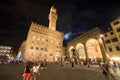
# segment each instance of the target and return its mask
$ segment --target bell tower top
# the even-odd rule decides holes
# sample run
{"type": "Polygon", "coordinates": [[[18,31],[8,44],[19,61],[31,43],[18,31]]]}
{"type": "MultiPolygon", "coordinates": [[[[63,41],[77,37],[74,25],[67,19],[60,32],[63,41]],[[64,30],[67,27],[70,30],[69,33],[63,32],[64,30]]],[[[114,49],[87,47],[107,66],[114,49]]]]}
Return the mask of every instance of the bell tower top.
{"type": "Polygon", "coordinates": [[[56,13],[56,10],[54,6],[52,6],[50,10],[50,12],[56,13]]]}
{"type": "Polygon", "coordinates": [[[53,5],[50,10],[49,17],[49,29],[56,30],[56,26],[57,16],[57,11],[53,5]]]}

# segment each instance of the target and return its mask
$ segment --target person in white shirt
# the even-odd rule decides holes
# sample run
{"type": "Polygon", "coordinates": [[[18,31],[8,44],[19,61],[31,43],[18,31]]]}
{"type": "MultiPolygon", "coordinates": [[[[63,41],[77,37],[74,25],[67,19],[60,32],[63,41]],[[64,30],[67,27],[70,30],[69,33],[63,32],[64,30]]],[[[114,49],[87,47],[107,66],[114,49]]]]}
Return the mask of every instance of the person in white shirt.
{"type": "Polygon", "coordinates": [[[40,74],[40,65],[37,64],[39,63],[35,63],[31,70],[32,74],[32,75],[30,80],[33,80],[31,79],[36,80],[37,80],[37,78],[40,74]]]}

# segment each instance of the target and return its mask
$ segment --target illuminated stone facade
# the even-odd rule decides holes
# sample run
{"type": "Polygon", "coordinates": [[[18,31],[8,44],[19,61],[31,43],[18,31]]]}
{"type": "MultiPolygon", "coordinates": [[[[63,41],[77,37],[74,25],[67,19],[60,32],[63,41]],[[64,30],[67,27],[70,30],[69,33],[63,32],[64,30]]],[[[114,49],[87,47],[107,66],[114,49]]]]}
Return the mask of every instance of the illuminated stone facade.
{"type": "Polygon", "coordinates": [[[99,61],[107,59],[106,54],[105,46],[104,45],[103,41],[100,36],[101,35],[101,31],[100,29],[96,27],[96,28],[93,29],[87,32],[86,32],[78,37],[74,39],[69,42],[68,41],[67,48],[67,53],[69,57],[70,61],[71,60],[74,58],[76,61],[81,60],[79,61],[84,60],[82,61],[90,60],[92,61],[99,60],[99,61]]]}
{"type": "MultiPolygon", "coordinates": [[[[116,61],[120,60],[120,44],[118,38],[119,33],[120,32],[116,33],[113,31],[109,31],[103,34],[101,34],[102,32],[98,29],[100,28],[95,28],[85,33],[74,39],[69,42],[68,41],[67,51],[69,58],[70,59],[74,58],[80,60],[88,60],[90,59],[92,61],[96,59],[97,60],[118,60],[116,61]]],[[[118,31],[119,30],[116,30],[120,28],[115,28],[114,30],[118,31]]],[[[116,25],[118,26],[118,22],[116,25]]]]}
{"type": "Polygon", "coordinates": [[[12,55],[13,51],[13,47],[11,46],[4,46],[0,45],[0,59],[4,58],[1,56],[7,56],[8,59],[13,59],[13,56],[12,58],[13,54],[12,55]]]}
{"type": "Polygon", "coordinates": [[[0,46],[0,55],[11,55],[13,51],[13,50],[11,46],[0,46]]]}
{"type": "Polygon", "coordinates": [[[56,26],[57,16],[57,12],[55,8],[53,7],[51,7],[49,17],[49,28],[45,27],[47,26],[40,25],[36,23],[32,22],[28,33],[26,42],[25,45],[26,43],[25,49],[25,53],[23,55],[24,58],[29,61],[43,61],[45,59],[49,60],[48,61],[48,62],[52,62],[57,61],[61,58],[62,54],[63,42],[64,34],[62,32],[56,31],[56,26]]]}
{"type": "Polygon", "coordinates": [[[118,59],[119,57],[120,59],[120,45],[118,41],[118,39],[116,35],[113,31],[108,31],[110,32],[104,33],[102,38],[103,38],[105,45],[105,47],[107,51],[109,58],[109,59],[114,60],[118,59]]]}
{"type": "Polygon", "coordinates": [[[114,33],[115,33],[118,39],[119,44],[120,42],[120,18],[116,20],[115,20],[110,23],[114,33]]]}

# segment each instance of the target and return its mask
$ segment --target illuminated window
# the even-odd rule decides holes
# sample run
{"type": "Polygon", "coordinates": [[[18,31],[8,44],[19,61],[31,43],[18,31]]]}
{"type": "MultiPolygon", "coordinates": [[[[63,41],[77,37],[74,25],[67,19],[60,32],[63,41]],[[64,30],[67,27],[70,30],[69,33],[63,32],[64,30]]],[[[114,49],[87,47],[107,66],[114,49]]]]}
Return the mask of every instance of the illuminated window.
{"type": "Polygon", "coordinates": [[[3,51],[6,52],[6,50],[3,51]]]}
{"type": "Polygon", "coordinates": [[[42,38],[42,41],[44,41],[44,38],[42,38]]]}
{"type": "Polygon", "coordinates": [[[50,42],[53,43],[53,40],[50,42]]]}
{"type": "Polygon", "coordinates": [[[40,38],[39,36],[37,40],[40,40],[40,38]]]}
{"type": "Polygon", "coordinates": [[[5,47],[5,49],[8,49],[8,47],[5,47]]]}
{"type": "Polygon", "coordinates": [[[9,50],[6,52],[11,52],[9,50]]]}
{"type": "Polygon", "coordinates": [[[33,36],[32,39],[36,39],[36,36],[33,36]]]}

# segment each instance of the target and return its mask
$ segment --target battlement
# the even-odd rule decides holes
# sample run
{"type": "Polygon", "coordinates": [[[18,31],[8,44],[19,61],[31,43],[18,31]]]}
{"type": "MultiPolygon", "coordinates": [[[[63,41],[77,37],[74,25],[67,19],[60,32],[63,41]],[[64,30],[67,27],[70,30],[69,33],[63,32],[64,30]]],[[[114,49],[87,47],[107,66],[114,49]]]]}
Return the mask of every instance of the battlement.
{"type": "Polygon", "coordinates": [[[47,27],[43,25],[41,25],[35,22],[32,22],[31,27],[31,29],[39,31],[41,31],[53,34],[59,35],[63,35],[63,33],[59,31],[52,30],[47,27]]]}

